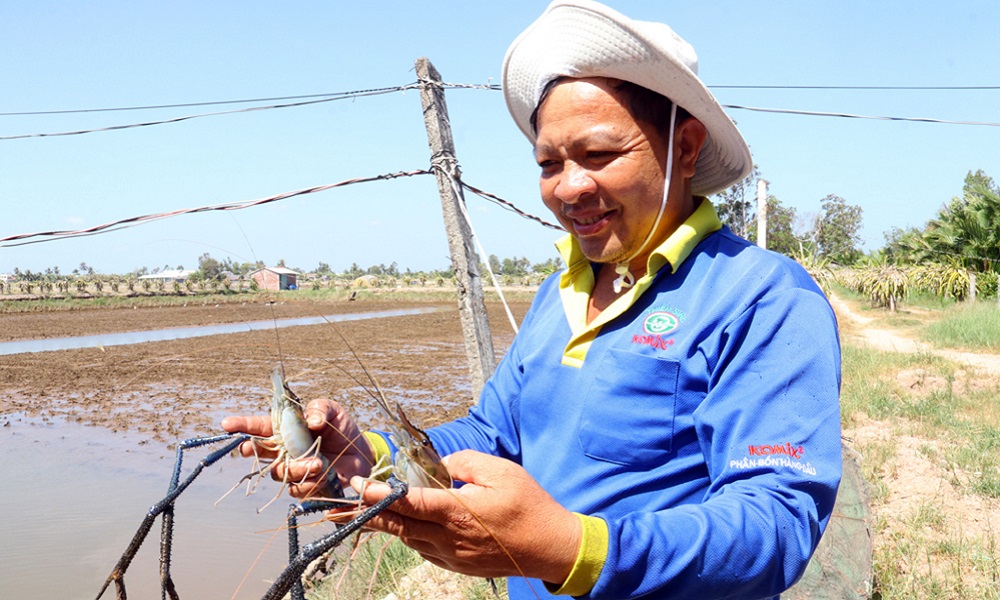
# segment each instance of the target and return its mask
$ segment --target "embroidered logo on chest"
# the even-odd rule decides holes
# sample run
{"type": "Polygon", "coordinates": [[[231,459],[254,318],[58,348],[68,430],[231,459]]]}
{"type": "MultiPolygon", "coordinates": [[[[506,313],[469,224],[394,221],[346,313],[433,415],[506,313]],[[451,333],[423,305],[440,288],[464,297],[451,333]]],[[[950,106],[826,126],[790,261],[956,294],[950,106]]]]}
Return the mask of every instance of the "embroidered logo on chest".
{"type": "Polygon", "coordinates": [[[642,334],[633,335],[632,343],[650,346],[661,350],[665,350],[674,344],[674,340],[664,337],[677,329],[682,319],[673,312],[665,310],[653,310],[642,322],[642,334]]]}
{"type": "Polygon", "coordinates": [[[643,329],[645,333],[655,335],[662,335],[667,334],[675,330],[679,324],[679,320],[674,314],[664,311],[656,311],[647,316],[643,323],[643,329]]]}

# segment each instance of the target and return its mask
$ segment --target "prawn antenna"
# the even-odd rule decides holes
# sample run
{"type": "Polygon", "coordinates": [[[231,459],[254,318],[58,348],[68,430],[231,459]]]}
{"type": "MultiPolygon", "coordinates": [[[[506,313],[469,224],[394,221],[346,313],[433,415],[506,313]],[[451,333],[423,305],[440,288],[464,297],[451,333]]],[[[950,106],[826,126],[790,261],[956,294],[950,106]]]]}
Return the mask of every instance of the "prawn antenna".
{"type": "Polygon", "coordinates": [[[367,385],[351,372],[338,364],[333,364],[337,369],[357,384],[366,393],[375,400],[386,417],[391,420],[392,416],[383,392],[376,379],[366,366],[351,344],[332,321],[323,316],[323,320],[329,324],[351,354],[357,364],[358,364],[369,384],[367,385]]]}

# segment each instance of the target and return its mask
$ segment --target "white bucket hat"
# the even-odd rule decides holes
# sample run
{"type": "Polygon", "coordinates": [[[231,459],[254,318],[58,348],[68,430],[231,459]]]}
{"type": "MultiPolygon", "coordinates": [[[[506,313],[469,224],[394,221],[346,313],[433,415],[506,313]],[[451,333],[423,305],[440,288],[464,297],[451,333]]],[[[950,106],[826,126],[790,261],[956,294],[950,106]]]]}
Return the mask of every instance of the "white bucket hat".
{"type": "Polygon", "coordinates": [[[745,177],[752,168],[752,158],[748,147],[739,131],[697,75],[697,57],[693,48],[665,24],[633,20],[599,3],[589,0],[557,0],[512,43],[505,56],[502,73],[502,85],[508,108],[519,127],[533,144],[536,137],[530,122],[544,88],[551,81],[558,78],[606,77],[629,81],[665,96],[703,123],[709,133],[696,165],[696,172],[691,181],[692,194],[706,196],[720,191],[745,177]]]}

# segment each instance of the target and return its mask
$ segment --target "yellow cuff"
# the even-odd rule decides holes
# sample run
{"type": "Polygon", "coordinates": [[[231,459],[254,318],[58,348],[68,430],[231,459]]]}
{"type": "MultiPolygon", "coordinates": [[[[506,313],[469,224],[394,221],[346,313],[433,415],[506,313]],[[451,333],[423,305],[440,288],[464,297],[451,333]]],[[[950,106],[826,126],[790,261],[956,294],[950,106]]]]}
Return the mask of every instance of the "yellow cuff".
{"type": "Polygon", "coordinates": [[[546,583],[546,587],[550,594],[559,595],[579,596],[590,592],[596,583],[600,575],[607,556],[609,537],[607,523],[601,518],[574,513],[580,521],[582,526],[582,538],[577,557],[569,575],[564,583],[557,588],[553,585],[546,583]]]}
{"type": "MultiPolygon", "coordinates": [[[[374,461],[372,467],[379,465],[392,465],[392,457],[391,450],[385,438],[377,433],[371,432],[364,432],[363,435],[371,449],[374,461]]],[[[376,475],[376,479],[384,481],[388,479],[391,470],[386,470],[386,472],[381,474],[376,475]]]]}

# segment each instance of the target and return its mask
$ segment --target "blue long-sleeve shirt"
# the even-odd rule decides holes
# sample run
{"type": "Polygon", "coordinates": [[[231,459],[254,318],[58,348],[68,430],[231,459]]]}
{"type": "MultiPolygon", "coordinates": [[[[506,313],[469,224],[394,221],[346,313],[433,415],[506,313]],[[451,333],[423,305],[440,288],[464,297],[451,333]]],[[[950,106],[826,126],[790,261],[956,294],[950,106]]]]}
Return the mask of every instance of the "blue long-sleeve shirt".
{"type": "MultiPolygon", "coordinates": [[[[831,514],[841,473],[839,402],[840,358],[835,318],[823,294],[800,266],[785,257],[762,250],[722,229],[711,205],[705,200],[694,216],[659,249],[661,267],[589,326],[582,311],[593,283],[592,268],[572,244],[567,244],[567,270],[542,284],[513,344],[468,416],[427,432],[442,455],[470,448],[519,462],[563,507],[607,522],[606,557],[586,598],[765,598],[777,596],[801,575],[831,514]]],[[[549,597],[541,582],[510,578],[511,599],[549,597]]]]}

